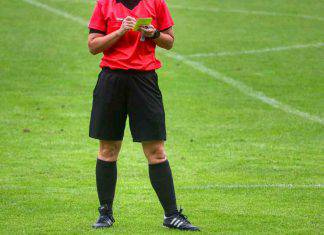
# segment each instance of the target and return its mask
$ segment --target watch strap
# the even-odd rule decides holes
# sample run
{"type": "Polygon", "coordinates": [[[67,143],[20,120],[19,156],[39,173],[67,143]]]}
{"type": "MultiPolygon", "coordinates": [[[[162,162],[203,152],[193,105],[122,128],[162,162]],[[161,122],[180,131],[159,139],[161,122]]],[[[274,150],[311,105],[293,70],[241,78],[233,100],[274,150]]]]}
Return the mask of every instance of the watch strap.
{"type": "Polygon", "coordinates": [[[160,31],[156,29],[153,36],[152,35],[151,39],[156,39],[160,37],[160,31]]]}

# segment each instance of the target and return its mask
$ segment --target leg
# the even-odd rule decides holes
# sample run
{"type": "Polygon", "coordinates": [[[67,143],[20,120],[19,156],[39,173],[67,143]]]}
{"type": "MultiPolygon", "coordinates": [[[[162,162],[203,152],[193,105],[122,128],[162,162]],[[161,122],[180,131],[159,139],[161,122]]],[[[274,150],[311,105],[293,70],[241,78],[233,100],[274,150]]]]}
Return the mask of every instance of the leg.
{"type": "Polygon", "coordinates": [[[158,75],[154,72],[152,72],[134,74],[128,80],[129,84],[129,95],[127,100],[127,104],[129,115],[130,127],[133,139],[133,141],[142,143],[144,153],[148,160],[149,166],[149,174],[152,185],[164,210],[165,214],[163,225],[169,228],[173,228],[181,230],[200,230],[191,224],[182,213],[182,209],[177,210],[176,200],[172,174],[166,155],[164,147],[164,142],[166,138],[165,117],[162,99],[162,95],[158,86],[158,75]]]}
{"type": "Polygon", "coordinates": [[[117,178],[117,168],[116,163],[121,146],[122,141],[106,141],[100,140],[100,144],[99,151],[96,168],[96,175],[97,189],[99,201],[101,206],[107,207],[107,213],[112,214],[112,208],[117,178]]]}
{"type": "Polygon", "coordinates": [[[114,194],[117,175],[116,162],[121,146],[121,142],[123,138],[125,125],[127,116],[126,109],[126,101],[124,96],[125,80],[118,74],[105,68],[100,73],[98,77],[97,83],[93,92],[93,102],[90,121],[89,136],[100,140],[99,152],[97,161],[96,172],[97,190],[99,199],[101,206],[107,205],[109,213],[112,213],[112,203],[114,194]]]}
{"type": "Polygon", "coordinates": [[[143,149],[145,155],[148,160],[149,166],[149,174],[152,186],[157,194],[160,202],[163,207],[165,214],[168,217],[178,213],[176,202],[176,200],[172,174],[165,152],[164,145],[164,141],[151,141],[142,143],[143,149]]]}
{"type": "Polygon", "coordinates": [[[96,168],[96,180],[98,196],[100,204],[99,211],[100,215],[98,221],[92,226],[95,228],[111,227],[114,222],[112,209],[114,197],[117,178],[117,170],[116,163],[121,146],[123,137],[127,115],[127,106],[125,92],[126,85],[124,76],[107,68],[103,68],[98,77],[97,83],[93,92],[93,103],[92,107],[89,131],[89,136],[100,140],[100,145],[96,168]]]}

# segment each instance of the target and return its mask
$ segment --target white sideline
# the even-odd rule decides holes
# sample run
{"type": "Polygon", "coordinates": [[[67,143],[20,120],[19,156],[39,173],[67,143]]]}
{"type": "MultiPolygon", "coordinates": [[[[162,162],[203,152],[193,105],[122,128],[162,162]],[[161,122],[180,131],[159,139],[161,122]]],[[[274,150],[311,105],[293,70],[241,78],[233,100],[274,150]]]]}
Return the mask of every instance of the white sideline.
{"type": "Polygon", "coordinates": [[[312,20],[324,21],[324,18],[319,16],[301,15],[297,14],[281,13],[277,12],[257,11],[253,10],[235,9],[226,9],[214,8],[194,7],[190,7],[178,5],[169,5],[170,8],[181,9],[186,10],[197,11],[212,12],[217,13],[221,12],[230,13],[249,14],[256,15],[273,16],[275,17],[279,16],[288,17],[292,17],[305,19],[312,20]]]}
{"type": "MultiPolygon", "coordinates": [[[[212,77],[217,80],[225,83],[237,89],[243,93],[251,97],[261,101],[273,107],[294,115],[304,118],[304,119],[319,123],[319,124],[324,125],[324,120],[320,117],[301,111],[290,106],[282,103],[272,98],[268,97],[261,92],[253,90],[252,88],[248,86],[243,83],[209,68],[198,62],[192,61],[179,54],[163,50],[162,52],[167,56],[183,63],[190,66],[195,69],[212,77]]],[[[83,25],[87,26],[87,21],[86,21],[79,17],[76,17],[64,11],[54,8],[42,3],[38,2],[34,0],[21,0],[25,2],[53,13],[59,15],[83,25]]]]}
{"type": "Polygon", "coordinates": [[[43,3],[37,2],[39,1],[29,0],[21,0],[23,1],[39,8],[41,8],[50,12],[68,19],[76,22],[82,25],[86,25],[87,27],[87,23],[83,18],[75,16],[74,16],[66,12],[59,9],[57,9],[43,3]]]}
{"type": "Polygon", "coordinates": [[[182,189],[200,190],[215,189],[251,189],[256,188],[254,189],[262,188],[266,189],[267,188],[278,188],[295,189],[314,188],[324,188],[324,184],[311,184],[307,185],[307,184],[302,185],[286,184],[230,184],[226,185],[214,184],[216,185],[211,185],[193,186],[189,186],[179,187],[182,189]]]}
{"type": "Polygon", "coordinates": [[[301,111],[290,106],[282,103],[274,99],[267,96],[261,92],[253,90],[252,88],[239,81],[232,78],[224,75],[216,71],[209,68],[198,62],[192,61],[188,59],[181,55],[169,51],[164,54],[169,57],[182,62],[203,73],[207,74],[212,77],[229,85],[237,89],[243,93],[249,96],[259,100],[271,106],[281,110],[288,113],[296,115],[308,120],[324,125],[324,120],[317,116],[301,111]]]}
{"type": "Polygon", "coordinates": [[[271,52],[275,52],[289,50],[297,49],[312,48],[316,48],[323,47],[324,43],[322,42],[317,42],[319,43],[305,44],[296,45],[288,46],[284,46],[269,48],[258,49],[250,50],[237,51],[227,52],[222,52],[202,53],[193,54],[189,55],[186,55],[186,57],[191,58],[212,57],[216,57],[231,56],[243,55],[248,54],[255,54],[271,52]]]}

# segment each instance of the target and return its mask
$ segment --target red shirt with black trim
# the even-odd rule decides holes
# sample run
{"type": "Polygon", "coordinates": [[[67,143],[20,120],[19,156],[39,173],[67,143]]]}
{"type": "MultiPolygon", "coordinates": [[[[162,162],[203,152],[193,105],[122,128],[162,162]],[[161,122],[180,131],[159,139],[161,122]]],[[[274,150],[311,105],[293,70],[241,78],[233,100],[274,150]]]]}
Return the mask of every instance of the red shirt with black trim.
{"type": "MultiPolygon", "coordinates": [[[[88,26],[91,30],[98,30],[108,34],[117,30],[121,27],[122,20],[128,16],[131,16],[135,18],[151,18],[153,19],[151,24],[158,30],[162,31],[171,27],[175,24],[173,21],[165,0],[140,0],[134,8],[128,8],[119,0],[98,0],[88,26]]],[[[141,41],[141,33],[137,31],[127,31],[114,45],[103,52],[103,56],[100,65],[101,68],[106,67],[113,69],[122,69],[127,70],[131,69],[147,71],[157,69],[161,67],[161,63],[155,56],[156,43],[152,40],[146,37],[145,41],[141,41]]]]}

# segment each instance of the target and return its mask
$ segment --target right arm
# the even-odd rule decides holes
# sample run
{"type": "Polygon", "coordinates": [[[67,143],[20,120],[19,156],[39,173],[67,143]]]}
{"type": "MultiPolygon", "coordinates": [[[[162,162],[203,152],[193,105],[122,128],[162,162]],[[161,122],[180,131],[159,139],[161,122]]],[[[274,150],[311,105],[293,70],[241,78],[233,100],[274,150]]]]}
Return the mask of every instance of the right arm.
{"type": "Polygon", "coordinates": [[[114,45],[123,35],[134,27],[136,23],[136,19],[132,17],[128,16],[123,20],[121,27],[117,30],[107,35],[105,35],[98,33],[90,33],[88,37],[88,47],[91,54],[95,55],[102,52],[107,49],[114,45]]]}
{"type": "Polygon", "coordinates": [[[118,30],[113,32],[107,35],[105,35],[98,33],[90,33],[88,37],[88,47],[91,54],[95,55],[102,52],[107,49],[114,45],[123,35],[120,31],[120,29],[118,30]]]}

